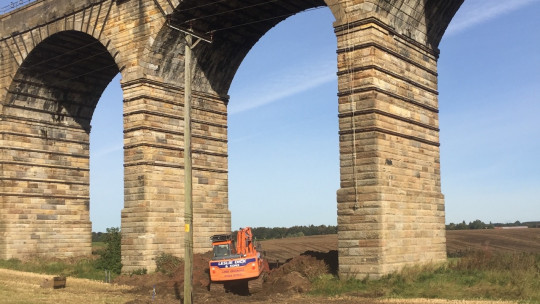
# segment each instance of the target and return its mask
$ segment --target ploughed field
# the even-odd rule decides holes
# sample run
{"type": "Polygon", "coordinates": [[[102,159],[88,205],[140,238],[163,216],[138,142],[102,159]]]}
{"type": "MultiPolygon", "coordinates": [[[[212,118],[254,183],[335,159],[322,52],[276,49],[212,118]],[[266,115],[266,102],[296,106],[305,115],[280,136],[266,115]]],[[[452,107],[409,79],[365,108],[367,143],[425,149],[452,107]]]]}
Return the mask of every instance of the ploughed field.
{"type": "Polygon", "coordinates": [[[500,229],[478,230],[453,230],[447,231],[447,252],[450,254],[457,253],[469,250],[484,249],[488,249],[492,251],[519,252],[540,253],[540,228],[532,229],[500,229]]]}
{"type": "Polygon", "coordinates": [[[271,267],[274,267],[276,263],[281,264],[294,257],[301,255],[307,251],[320,252],[326,253],[332,250],[337,250],[337,235],[318,235],[316,236],[296,237],[290,238],[266,240],[260,241],[263,253],[265,253],[271,267]]]}
{"type": "MultiPolygon", "coordinates": [[[[510,251],[540,253],[540,228],[534,229],[507,229],[471,230],[452,230],[446,231],[447,237],[447,252],[451,255],[473,250],[484,249],[488,249],[494,251],[510,251]]],[[[267,240],[259,241],[262,245],[262,250],[266,252],[267,257],[271,264],[277,262],[282,263],[289,259],[299,255],[307,251],[326,252],[333,250],[337,250],[337,235],[322,235],[320,236],[312,236],[293,238],[267,240]]]]}
{"type": "MultiPolygon", "coordinates": [[[[461,303],[465,304],[494,303],[487,301],[465,301],[413,299],[389,299],[361,298],[350,295],[335,297],[314,296],[303,293],[310,288],[308,279],[297,274],[316,274],[327,267],[332,271],[337,265],[337,235],[325,235],[260,241],[263,249],[272,268],[262,292],[254,295],[219,291],[211,291],[207,290],[208,282],[207,267],[210,254],[197,254],[194,259],[194,303],[287,303],[291,304],[310,303],[424,303],[439,304],[461,303]]],[[[183,293],[183,267],[179,267],[173,274],[168,276],[160,273],[155,273],[144,275],[124,275],[117,278],[114,284],[106,284],[82,279],[68,278],[66,288],[56,290],[40,288],[40,283],[50,276],[0,269],[0,303],[180,303],[179,299],[183,293]]],[[[447,246],[449,254],[457,254],[478,249],[486,249],[493,251],[540,252],[540,229],[516,229],[514,230],[483,230],[447,231],[447,246]]]]}

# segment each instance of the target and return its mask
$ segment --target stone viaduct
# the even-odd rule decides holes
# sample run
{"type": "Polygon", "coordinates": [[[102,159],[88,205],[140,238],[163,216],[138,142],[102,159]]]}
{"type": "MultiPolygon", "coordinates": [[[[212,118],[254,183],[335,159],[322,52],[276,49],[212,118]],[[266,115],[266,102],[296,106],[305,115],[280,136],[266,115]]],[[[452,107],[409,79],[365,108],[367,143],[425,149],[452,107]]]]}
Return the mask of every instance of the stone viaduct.
{"type": "Polygon", "coordinates": [[[121,222],[123,271],[155,267],[153,259],[160,251],[183,256],[183,133],[184,35],[167,25],[188,26],[213,36],[213,44],[201,43],[194,49],[193,80],[193,185],[195,252],[208,251],[210,235],[230,231],[231,222],[228,208],[227,119],[228,89],[238,67],[253,45],[271,28],[289,16],[311,8],[327,6],[334,14],[338,70],[337,103],[339,122],[341,185],[337,192],[337,207],[340,275],[378,277],[409,264],[445,260],[445,208],[440,183],[437,73],[438,46],[445,29],[464,0],[49,0],[39,0],[0,16],[0,245],[0,259],[21,258],[33,255],[66,257],[91,254],[91,223],[89,217],[89,137],[93,112],[103,91],[113,77],[120,73],[123,92],[125,201],[121,222]]]}

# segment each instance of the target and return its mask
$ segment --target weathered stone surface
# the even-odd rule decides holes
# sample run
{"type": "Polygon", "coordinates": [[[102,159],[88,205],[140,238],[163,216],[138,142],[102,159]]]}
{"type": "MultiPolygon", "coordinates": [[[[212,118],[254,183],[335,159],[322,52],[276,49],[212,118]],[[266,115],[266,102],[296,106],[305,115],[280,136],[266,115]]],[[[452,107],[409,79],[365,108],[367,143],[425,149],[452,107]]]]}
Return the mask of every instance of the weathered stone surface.
{"type": "Polygon", "coordinates": [[[210,235],[231,230],[228,202],[227,92],[235,72],[245,56],[262,35],[286,17],[309,8],[327,5],[336,17],[335,30],[337,41],[339,132],[341,184],[337,197],[340,274],[344,276],[376,277],[413,263],[439,261],[445,259],[444,204],[440,183],[437,84],[437,46],[448,23],[463,1],[377,0],[354,1],[338,0],[269,1],[238,10],[245,2],[215,3],[209,0],[121,0],[45,0],[38,1],[0,17],[0,101],[0,258],[40,255],[66,257],[90,254],[91,224],[89,220],[89,137],[92,114],[105,87],[116,74],[121,73],[124,98],[124,175],[125,199],[122,214],[122,250],[124,271],[155,267],[153,259],[160,251],[183,256],[184,184],[183,135],[184,34],[167,27],[167,19],[179,27],[191,19],[196,30],[213,33],[213,44],[201,43],[194,49],[193,80],[193,185],[195,251],[207,251],[210,235]]]}

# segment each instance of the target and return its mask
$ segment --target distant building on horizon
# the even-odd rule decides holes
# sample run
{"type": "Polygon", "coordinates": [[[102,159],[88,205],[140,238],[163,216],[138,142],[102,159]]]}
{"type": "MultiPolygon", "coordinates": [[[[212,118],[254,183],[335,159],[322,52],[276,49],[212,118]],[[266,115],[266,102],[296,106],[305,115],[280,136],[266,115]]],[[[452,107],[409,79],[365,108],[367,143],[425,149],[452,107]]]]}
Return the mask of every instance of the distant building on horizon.
{"type": "Polygon", "coordinates": [[[526,226],[505,226],[503,227],[495,227],[495,229],[506,229],[504,230],[509,229],[527,229],[530,227],[526,226]]]}

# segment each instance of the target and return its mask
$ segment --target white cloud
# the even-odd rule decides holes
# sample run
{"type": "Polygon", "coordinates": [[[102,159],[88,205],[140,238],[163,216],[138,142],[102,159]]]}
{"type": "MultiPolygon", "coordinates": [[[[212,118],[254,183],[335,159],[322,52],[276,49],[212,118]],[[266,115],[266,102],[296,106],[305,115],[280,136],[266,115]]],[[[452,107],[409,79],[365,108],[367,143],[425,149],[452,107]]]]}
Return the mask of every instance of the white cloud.
{"type": "Polygon", "coordinates": [[[102,148],[96,151],[95,152],[91,151],[91,158],[100,158],[104,156],[118,151],[123,149],[123,145],[121,144],[112,146],[102,148]]]}
{"type": "Polygon", "coordinates": [[[285,70],[279,71],[270,75],[260,83],[251,83],[248,87],[237,94],[231,94],[231,101],[228,109],[229,114],[236,114],[260,107],[312,89],[329,82],[337,80],[336,72],[337,68],[334,60],[323,64],[307,64],[303,66],[292,66],[285,70]]]}
{"type": "Polygon", "coordinates": [[[466,0],[450,24],[446,32],[447,35],[453,35],[463,31],[469,28],[496,18],[500,16],[522,8],[536,2],[540,1],[540,0],[488,0],[490,1],[482,0],[466,0]]]}

